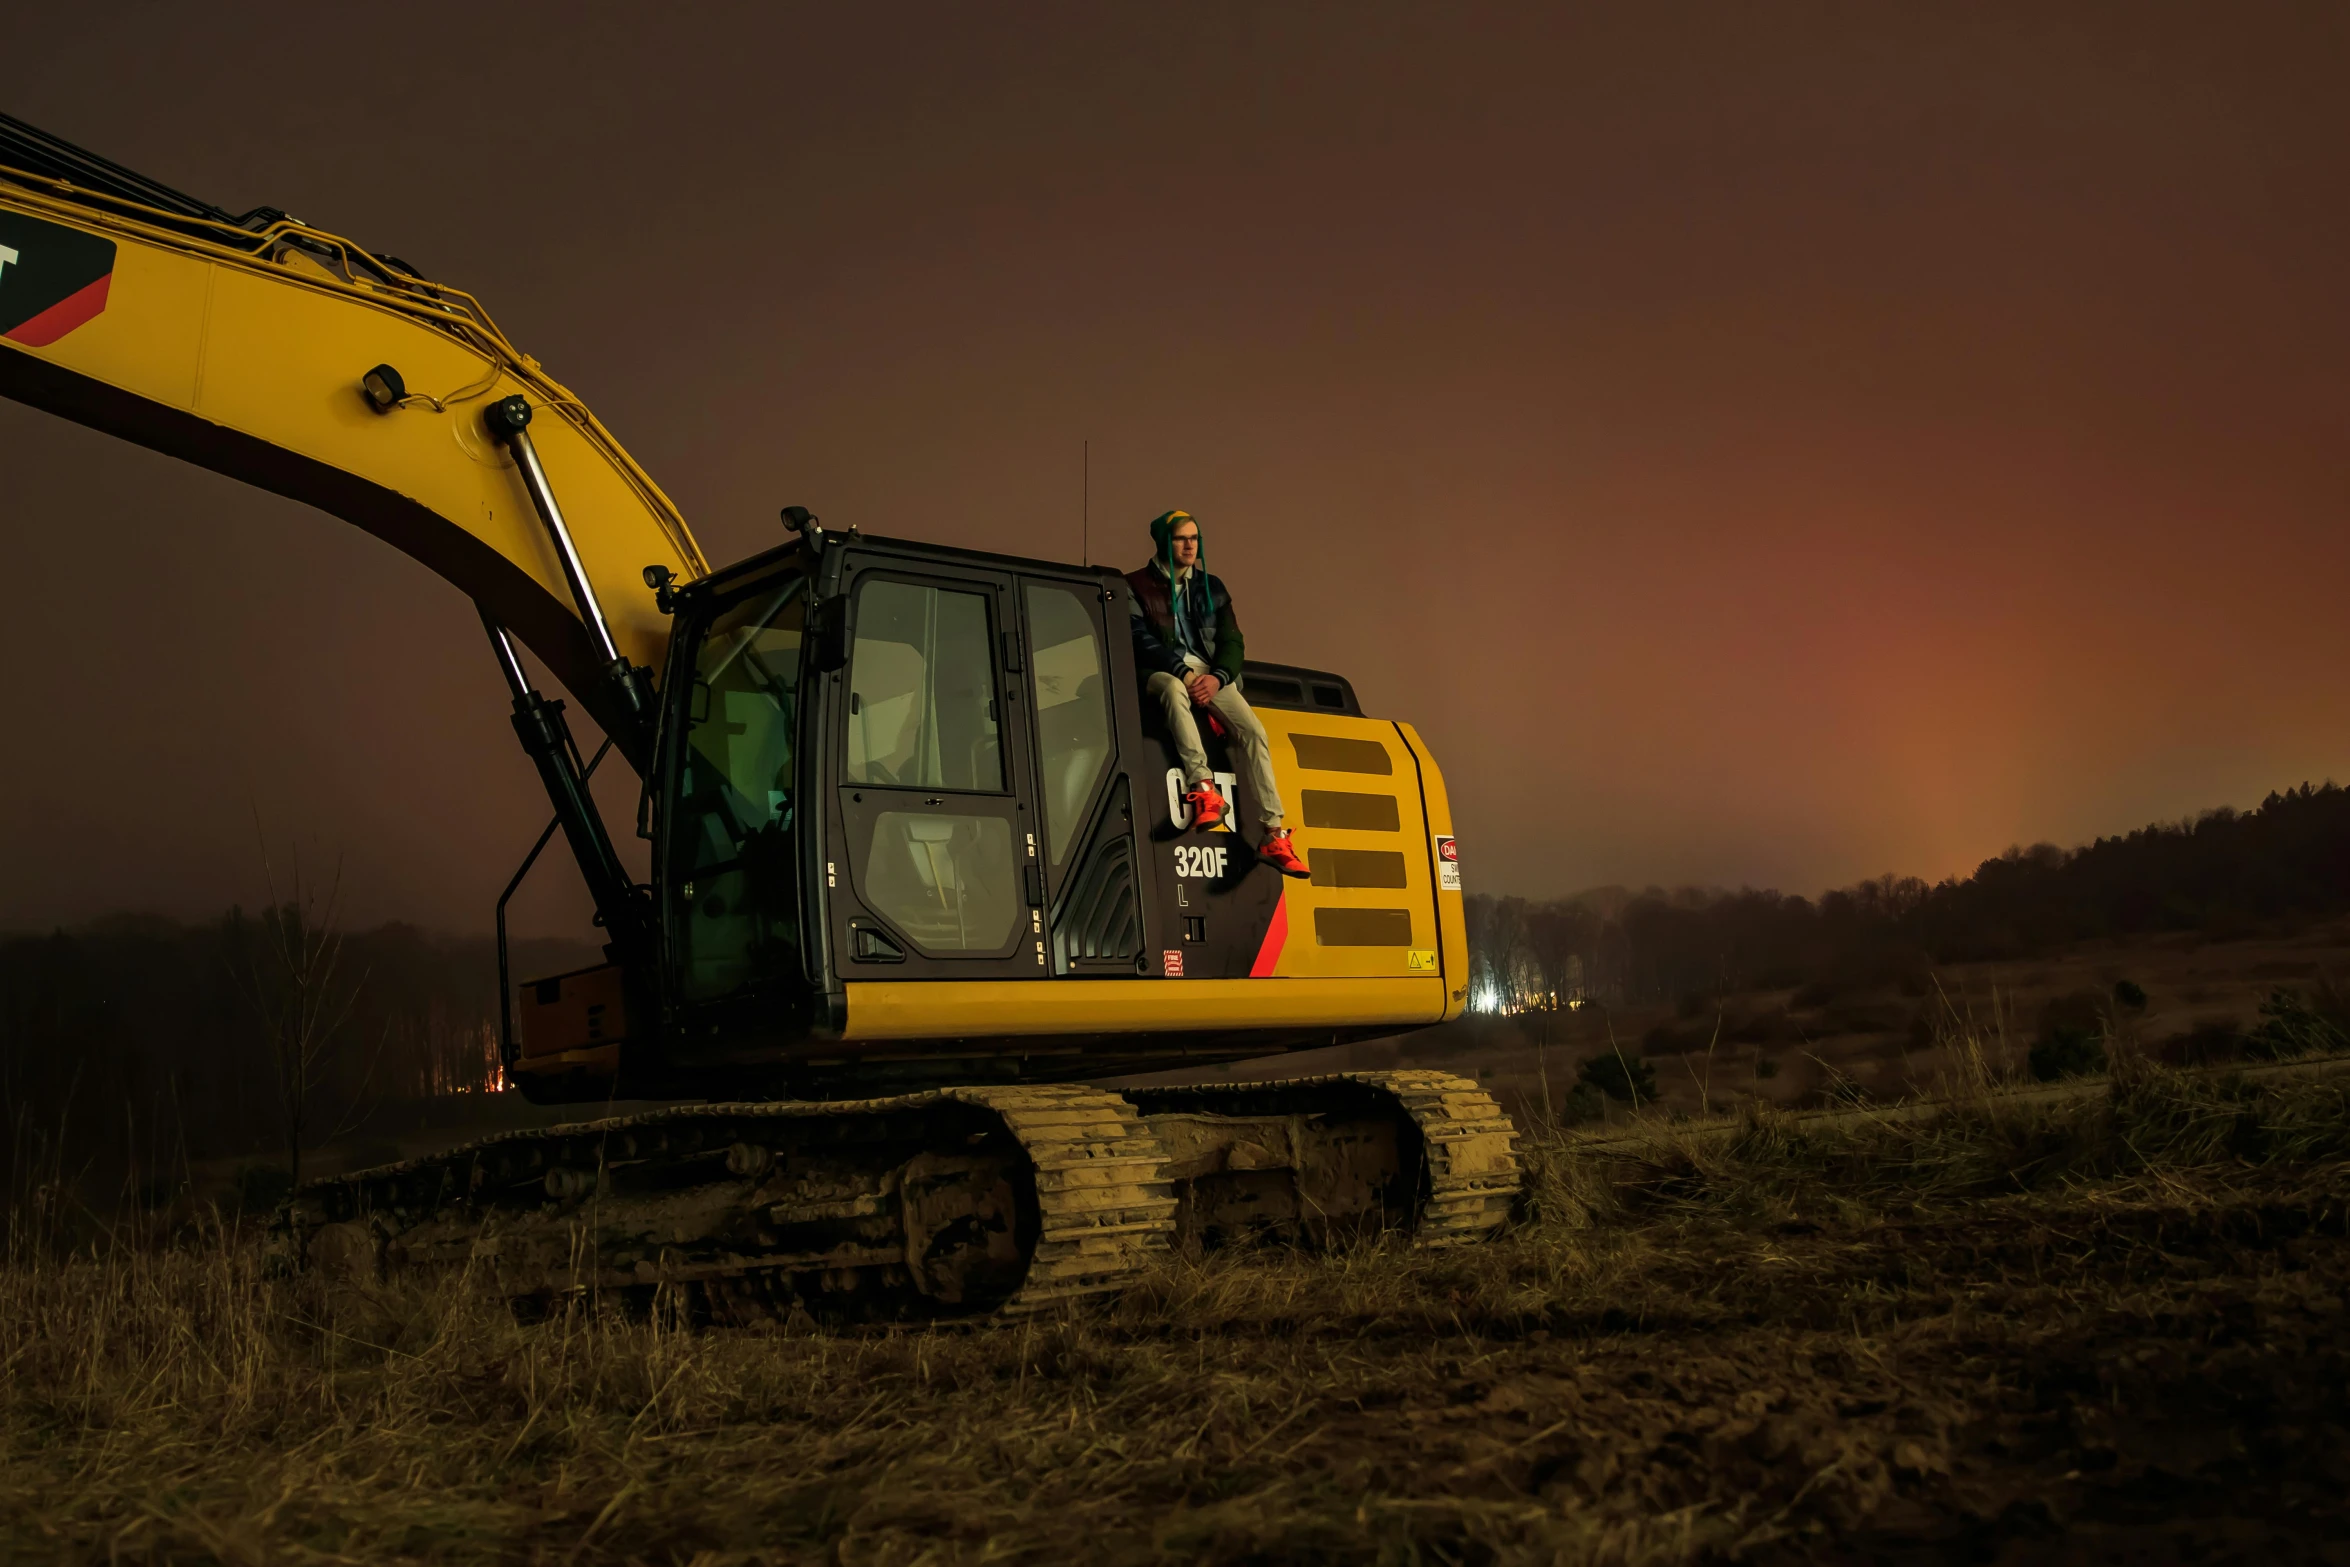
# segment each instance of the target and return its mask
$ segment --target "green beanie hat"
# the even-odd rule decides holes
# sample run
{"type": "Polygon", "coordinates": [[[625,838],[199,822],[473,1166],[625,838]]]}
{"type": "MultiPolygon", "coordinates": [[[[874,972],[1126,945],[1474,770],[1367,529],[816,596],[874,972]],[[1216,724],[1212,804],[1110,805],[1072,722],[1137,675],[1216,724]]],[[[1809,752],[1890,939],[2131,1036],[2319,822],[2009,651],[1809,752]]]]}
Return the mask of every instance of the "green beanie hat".
{"type": "MultiPolygon", "coordinates": [[[[1157,554],[1171,582],[1175,578],[1176,568],[1172,553],[1172,530],[1179,522],[1190,521],[1198,528],[1198,521],[1187,512],[1178,509],[1166,512],[1151,521],[1149,528],[1157,554]]],[[[1196,568],[1204,570],[1205,558],[1204,529],[1201,529],[1196,568]]]]}

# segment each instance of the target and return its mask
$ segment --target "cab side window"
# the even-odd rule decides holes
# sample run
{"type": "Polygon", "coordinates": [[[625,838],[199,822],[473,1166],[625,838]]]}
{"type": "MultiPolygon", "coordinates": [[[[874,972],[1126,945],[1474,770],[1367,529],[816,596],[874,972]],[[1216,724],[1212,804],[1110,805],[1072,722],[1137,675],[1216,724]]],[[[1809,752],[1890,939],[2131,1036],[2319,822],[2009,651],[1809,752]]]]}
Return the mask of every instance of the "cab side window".
{"type": "Polygon", "coordinates": [[[883,795],[856,863],[858,891],[868,906],[931,955],[1000,954],[1018,937],[1027,915],[1008,803],[998,798],[1007,787],[995,690],[987,595],[869,577],[855,591],[844,779],[851,786],[908,791],[883,795]]]}
{"type": "Polygon", "coordinates": [[[804,604],[798,580],[780,591],[752,598],[721,612],[704,634],[696,652],[680,775],[672,870],[681,903],[682,986],[690,1000],[725,995],[755,976],[797,966],[798,923],[792,834],[795,827],[794,757],[804,604]]]}
{"type": "Polygon", "coordinates": [[[1041,765],[1041,793],[1051,861],[1056,868],[1065,862],[1100,779],[1111,763],[1113,729],[1101,636],[1094,616],[1075,590],[1033,583],[1025,586],[1034,688],[1033,704],[1041,765]]]}
{"type": "Polygon", "coordinates": [[[1005,787],[992,680],[987,601],[983,595],[890,580],[868,579],[856,589],[846,779],[855,784],[997,792],[1005,787]]]}

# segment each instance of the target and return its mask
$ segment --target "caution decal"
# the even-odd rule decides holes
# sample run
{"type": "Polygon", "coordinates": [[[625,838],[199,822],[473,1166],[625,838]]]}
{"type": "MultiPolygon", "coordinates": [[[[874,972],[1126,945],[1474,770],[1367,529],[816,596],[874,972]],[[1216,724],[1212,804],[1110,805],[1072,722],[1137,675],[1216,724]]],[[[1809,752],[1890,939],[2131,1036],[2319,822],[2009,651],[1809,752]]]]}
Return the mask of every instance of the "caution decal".
{"type": "Polygon", "coordinates": [[[0,210],[0,337],[30,347],[47,347],[104,311],[117,248],[112,241],[79,230],[0,210]]]}

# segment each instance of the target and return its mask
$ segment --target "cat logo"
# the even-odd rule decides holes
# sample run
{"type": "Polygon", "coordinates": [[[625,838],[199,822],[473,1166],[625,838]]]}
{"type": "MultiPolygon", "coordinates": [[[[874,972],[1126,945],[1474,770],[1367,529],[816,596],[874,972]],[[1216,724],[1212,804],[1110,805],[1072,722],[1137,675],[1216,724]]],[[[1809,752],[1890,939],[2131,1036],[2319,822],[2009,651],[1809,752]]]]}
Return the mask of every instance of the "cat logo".
{"type": "Polygon", "coordinates": [[[0,210],[0,338],[28,347],[47,347],[104,312],[116,256],[116,244],[98,235],[0,210]]]}
{"type": "MultiPolygon", "coordinates": [[[[1165,774],[1170,821],[1178,831],[1189,827],[1189,811],[1184,799],[1186,787],[1181,770],[1170,767],[1165,774]]],[[[1229,833],[1234,831],[1230,817],[1237,811],[1237,774],[1217,771],[1212,775],[1218,791],[1233,809],[1212,831],[1229,833]]]]}

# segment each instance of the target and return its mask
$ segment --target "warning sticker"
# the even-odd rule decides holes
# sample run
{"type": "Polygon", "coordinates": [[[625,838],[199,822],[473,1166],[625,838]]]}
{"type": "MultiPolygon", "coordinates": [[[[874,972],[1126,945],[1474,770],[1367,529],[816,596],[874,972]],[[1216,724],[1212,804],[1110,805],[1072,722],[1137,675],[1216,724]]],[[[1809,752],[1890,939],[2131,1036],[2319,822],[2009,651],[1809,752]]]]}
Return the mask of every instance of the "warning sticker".
{"type": "Polygon", "coordinates": [[[1439,872],[1441,890],[1460,891],[1462,886],[1456,837],[1440,834],[1435,839],[1436,856],[1439,872]]]}
{"type": "Polygon", "coordinates": [[[113,242],[97,235],[12,212],[0,212],[0,336],[30,347],[46,347],[104,311],[117,250],[113,242]]]}
{"type": "Polygon", "coordinates": [[[1434,972],[1437,967],[1437,953],[1431,949],[1407,949],[1407,970],[1417,972],[1434,972]]]}
{"type": "Polygon", "coordinates": [[[1163,950],[1163,976],[1174,978],[1183,977],[1183,951],[1176,949],[1163,950]]]}

